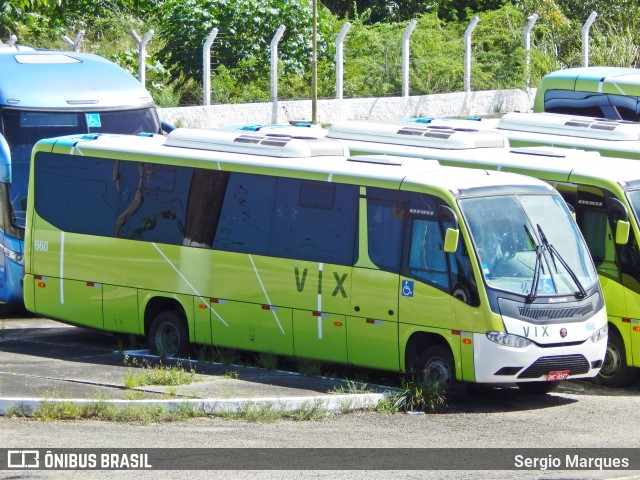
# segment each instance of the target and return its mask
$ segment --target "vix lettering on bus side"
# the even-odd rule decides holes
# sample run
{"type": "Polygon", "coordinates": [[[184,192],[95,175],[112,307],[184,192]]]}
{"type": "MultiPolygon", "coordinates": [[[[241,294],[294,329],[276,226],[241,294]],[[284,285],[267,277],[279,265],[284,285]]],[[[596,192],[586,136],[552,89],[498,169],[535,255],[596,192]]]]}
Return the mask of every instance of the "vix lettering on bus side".
{"type": "MultiPolygon", "coordinates": [[[[347,272],[341,275],[339,272],[333,272],[332,271],[335,283],[335,288],[333,289],[332,296],[337,296],[339,292],[343,298],[347,298],[347,294],[344,287],[344,283],[348,276],[347,272]]],[[[308,268],[304,268],[301,275],[299,267],[294,267],[296,287],[299,292],[303,292],[305,285],[308,272],[308,268]]],[[[318,271],[317,293],[322,294],[323,274],[323,270],[318,271]]]]}

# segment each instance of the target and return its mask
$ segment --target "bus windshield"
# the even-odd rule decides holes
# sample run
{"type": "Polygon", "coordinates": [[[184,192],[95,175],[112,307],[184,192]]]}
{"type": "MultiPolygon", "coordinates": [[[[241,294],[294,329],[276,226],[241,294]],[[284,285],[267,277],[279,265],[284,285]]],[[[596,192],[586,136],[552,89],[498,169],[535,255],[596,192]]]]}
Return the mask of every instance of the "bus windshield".
{"type": "Polygon", "coordinates": [[[597,280],[597,275],[583,239],[569,213],[563,199],[557,195],[512,194],[462,199],[460,205],[474,243],[486,284],[490,287],[526,296],[531,301],[538,296],[571,295],[583,297],[586,289],[592,286],[597,280]]]}
{"type": "Polygon", "coordinates": [[[144,109],[92,112],[44,111],[25,111],[10,109],[2,109],[2,130],[10,149],[12,178],[9,187],[9,192],[12,211],[11,215],[14,225],[20,228],[25,228],[25,214],[31,150],[40,139],[80,133],[111,133],[136,134],[144,132],[159,133],[160,128],[154,108],[142,108],[144,109]]]}
{"type": "Polygon", "coordinates": [[[626,193],[633,210],[633,214],[637,220],[639,218],[640,208],[640,188],[635,190],[628,190],[626,193]]]}

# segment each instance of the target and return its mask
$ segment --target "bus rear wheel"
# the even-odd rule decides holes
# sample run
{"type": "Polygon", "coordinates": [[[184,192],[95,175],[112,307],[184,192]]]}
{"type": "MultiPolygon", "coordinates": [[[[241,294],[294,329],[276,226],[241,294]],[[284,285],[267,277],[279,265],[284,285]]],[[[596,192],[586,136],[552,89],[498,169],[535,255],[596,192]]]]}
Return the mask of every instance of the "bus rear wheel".
{"type": "Polygon", "coordinates": [[[177,357],[187,353],[189,345],[189,341],[186,329],[182,318],[177,311],[165,311],[156,316],[150,327],[149,336],[151,347],[153,353],[162,357],[177,357]]]}
{"type": "Polygon", "coordinates": [[[457,381],[456,376],[454,359],[450,350],[446,347],[442,345],[434,345],[425,349],[418,355],[417,382],[427,384],[439,384],[444,394],[459,395],[464,394],[467,389],[467,385],[463,382],[457,381]]]}
{"type": "Polygon", "coordinates": [[[629,384],[634,378],[636,374],[635,368],[628,366],[626,360],[626,353],[623,339],[617,331],[610,329],[606,352],[603,364],[599,374],[595,377],[594,382],[599,385],[607,387],[622,387],[629,384]]]}

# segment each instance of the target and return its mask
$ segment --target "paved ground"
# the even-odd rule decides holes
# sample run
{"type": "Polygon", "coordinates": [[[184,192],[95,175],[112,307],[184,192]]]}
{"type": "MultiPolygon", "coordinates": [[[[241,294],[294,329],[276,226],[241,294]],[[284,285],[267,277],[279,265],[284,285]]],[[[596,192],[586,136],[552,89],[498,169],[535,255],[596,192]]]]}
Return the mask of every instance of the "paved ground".
{"type": "MultiPolygon", "coordinates": [[[[96,448],[111,452],[122,448],[177,449],[186,456],[194,446],[207,449],[239,448],[251,453],[255,448],[284,449],[290,448],[311,449],[306,454],[315,455],[317,448],[344,448],[341,459],[358,458],[364,448],[378,454],[383,447],[402,453],[417,448],[471,449],[473,454],[479,447],[500,449],[501,458],[513,448],[526,453],[535,448],[550,449],[554,455],[561,456],[573,449],[607,448],[606,455],[626,455],[630,448],[633,460],[639,462],[640,430],[640,385],[619,389],[605,389],[587,382],[568,382],[551,395],[535,396],[525,395],[516,388],[479,388],[437,415],[388,415],[369,411],[348,415],[330,415],[320,420],[308,422],[285,421],[260,423],[209,416],[169,423],[103,422],[95,420],[48,422],[12,417],[0,417],[0,458],[5,448],[52,450],[96,448]]],[[[275,401],[290,407],[310,399],[328,402],[341,396],[334,392],[350,388],[343,382],[262,369],[211,363],[194,363],[199,381],[186,386],[124,388],[125,378],[132,368],[124,363],[125,354],[114,337],[48,320],[23,318],[0,318],[0,413],[19,404],[33,409],[40,399],[76,399],[148,402],[200,402],[203,409],[235,408],[233,402],[275,401]]],[[[476,471],[416,470],[387,471],[365,470],[267,470],[176,470],[124,472],[62,471],[0,472],[0,478],[107,478],[156,478],[225,479],[366,479],[407,478],[448,479],[569,480],[640,479],[638,470],[584,471],[538,471],[492,470],[479,464],[476,471]]],[[[144,351],[129,351],[130,358],[151,359],[144,351]]],[[[374,392],[361,401],[371,401],[381,393],[374,392]]]]}
{"type": "Polygon", "coordinates": [[[322,401],[327,409],[345,408],[345,395],[354,409],[381,399],[381,390],[365,394],[349,394],[349,385],[343,381],[301,375],[289,372],[211,362],[181,361],[182,368],[189,371],[193,368],[197,373],[195,382],[179,386],[150,386],[125,388],[125,378],[134,371],[133,358],[140,366],[145,360],[156,363],[158,359],[145,350],[119,350],[118,341],[111,335],[66,325],[49,319],[25,318],[0,319],[0,415],[19,405],[24,408],[34,408],[39,400],[72,399],[105,400],[128,402],[154,402],[166,404],[185,401],[199,403],[207,412],[224,408],[236,408],[244,402],[274,402],[283,408],[294,408],[308,401],[322,401]]]}

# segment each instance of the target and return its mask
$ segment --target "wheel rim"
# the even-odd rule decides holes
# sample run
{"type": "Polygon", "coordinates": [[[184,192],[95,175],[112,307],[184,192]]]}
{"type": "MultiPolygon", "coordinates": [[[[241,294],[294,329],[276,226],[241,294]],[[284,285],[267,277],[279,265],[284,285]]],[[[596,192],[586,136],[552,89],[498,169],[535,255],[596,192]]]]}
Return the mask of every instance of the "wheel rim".
{"type": "Polygon", "coordinates": [[[620,370],[622,365],[622,358],[619,350],[614,346],[608,343],[605,356],[602,367],[600,371],[600,375],[605,378],[611,378],[615,376],[620,370]]]}
{"type": "Polygon", "coordinates": [[[160,325],[157,330],[155,335],[154,342],[159,353],[164,356],[172,356],[176,355],[180,347],[180,335],[176,327],[172,324],[167,322],[160,325]]]}
{"type": "Polygon", "coordinates": [[[423,379],[425,383],[437,383],[444,388],[448,387],[451,381],[452,374],[446,361],[441,358],[431,358],[426,364],[423,371],[423,379]]]}

